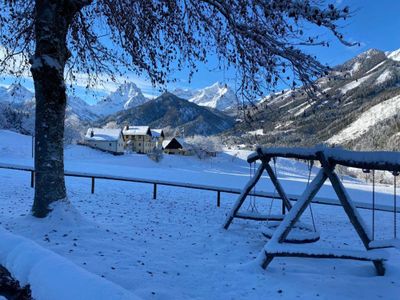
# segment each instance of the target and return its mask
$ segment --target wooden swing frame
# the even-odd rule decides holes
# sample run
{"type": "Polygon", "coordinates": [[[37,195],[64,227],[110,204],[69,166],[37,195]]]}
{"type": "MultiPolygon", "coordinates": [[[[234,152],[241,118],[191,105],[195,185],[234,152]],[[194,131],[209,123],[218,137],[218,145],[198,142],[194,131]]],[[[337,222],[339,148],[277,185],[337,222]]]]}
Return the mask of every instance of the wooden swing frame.
{"type": "MultiPolygon", "coordinates": [[[[363,220],[335,170],[335,165],[342,165],[348,167],[396,172],[400,172],[400,152],[360,152],[331,148],[274,148],[266,149],[258,148],[256,152],[250,155],[247,160],[250,163],[260,159],[261,164],[255,174],[250,180],[243,190],[223,225],[227,230],[234,218],[245,218],[238,212],[247,196],[266,170],[285,206],[289,211],[282,219],[281,223],[263,249],[261,265],[265,270],[275,257],[298,257],[321,258],[350,259],[365,261],[372,261],[376,269],[378,275],[384,275],[385,271],[384,262],[387,258],[386,253],[371,246],[372,239],[363,220]],[[333,188],[345,212],[365,247],[366,251],[336,251],[332,249],[316,249],[311,252],[291,246],[287,248],[284,242],[295,224],[310,204],[327,179],[331,182],[333,188]],[[287,196],[269,163],[272,157],[281,157],[305,160],[320,161],[321,169],[303,193],[296,203],[292,206],[287,196]]],[[[274,220],[271,218],[265,217],[269,220],[274,220]]],[[[249,217],[245,219],[256,219],[249,217]]]]}

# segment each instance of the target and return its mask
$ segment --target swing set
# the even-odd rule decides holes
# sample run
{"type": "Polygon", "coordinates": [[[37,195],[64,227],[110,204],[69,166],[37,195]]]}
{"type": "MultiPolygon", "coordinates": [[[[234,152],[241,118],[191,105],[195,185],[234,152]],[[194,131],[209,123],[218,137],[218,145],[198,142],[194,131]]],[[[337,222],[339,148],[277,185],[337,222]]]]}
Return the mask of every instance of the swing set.
{"type": "Polygon", "coordinates": [[[226,230],[235,218],[263,221],[267,221],[266,230],[262,233],[270,239],[263,248],[261,265],[265,270],[275,257],[299,257],[349,259],[373,262],[378,275],[384,275],[385,271],[384,262],[389,258],[383,248],[400,247],[400,241],[397,237],[397,202],[396,183],[400,170],[400,154],[396,152],[364,152],[348,151],[343,149],[315,147],[316,148],[258,148],[256,152],[250,155],[247,160],[250,164],[250,179],[239,196],[224,224],[226,230]],[[305,247],[301,244],[317,242],[321,236],[316,228],[311,202],[328,178],[346,214],[366,249],[364,250],[323,249],[319,247],[305,247]],[[372,231],[369,230],[339,177],[334,170],[337,165],[361,169],[368,174],[372,171],[372,231]],[[375,170],[388,171],[393,174],[394,182],[393,205],[393,230],[394,234],[393,239],[385,240],[375,240],[376,207],[375,186],[375,170]],[[307,187],[293,206],[278,179],[276,168],[276,161],[278,157],[297,159],[308,161],[308,174],[307,187]],[[256,207],[254,196],[250,196],[250,203],[247,212],[241,212],[241,207],[260,179],[264,171],[266,170],[275,189],[274,194],[277,192],[282,202],[282,215],[272,215],[271,210],[275,198],[273,196],[268,214],[261,214],[256,207]],[[309,208],[312,222],[312,226],[298,221],[308,207],[309,208]],[[312,169],[315,161],[320,161],[321,167],[311,182],[312,169]],[[261,162],[257,169],[255,164],[257,160],[261,162]],[[273,164],[271,168],[271,160],[273,164]]]}

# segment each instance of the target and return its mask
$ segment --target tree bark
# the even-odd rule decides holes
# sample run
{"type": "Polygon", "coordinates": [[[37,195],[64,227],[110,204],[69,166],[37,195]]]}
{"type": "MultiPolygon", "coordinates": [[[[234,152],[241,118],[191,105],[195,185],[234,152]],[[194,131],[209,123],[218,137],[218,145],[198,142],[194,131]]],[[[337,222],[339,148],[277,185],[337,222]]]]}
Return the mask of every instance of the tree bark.
{"type": "Polygon", "coordinates": [[[35,29],[36,47],[35,52],[30,61],[35,90],[36,104],[35,139],[35,193],[32,214],[37,217],[46,217],[50,210],[49,203],[66,198],[66,190],[64,178],[64,157],[63,148],[65,112],[67,99],[64,78],[64,67],[70,55],[67,46],[67,39],[68,29],[74,14],[75,7],[70,6],[71,1],[36,0],[35,7],[35,29]]]}

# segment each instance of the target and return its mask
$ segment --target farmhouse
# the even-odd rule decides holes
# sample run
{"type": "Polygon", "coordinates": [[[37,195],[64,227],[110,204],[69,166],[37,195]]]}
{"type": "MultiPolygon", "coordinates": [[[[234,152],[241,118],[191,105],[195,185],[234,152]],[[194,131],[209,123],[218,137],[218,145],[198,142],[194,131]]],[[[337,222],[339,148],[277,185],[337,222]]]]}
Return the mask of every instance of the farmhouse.
{"type": "Polygon", "coordinates": [[[122,154],[124,151],[124,141],[121,129],[115,129],[93,128],[89,128],[84,138],[84,144],[85,144],[91,147],[116,154],[122,154]]]}
{"type": "Polygon", "coordinates": [[[165,138],[164,131],[161,129],[151,129],[151,131],[152,139],[155,144],[156,148],[160,149],[162,148],[162,144],[165,138]]]}
{"type": "Polygon", "coordinates": [[[148,153],[152,151],[156,146],[156,144],[152,137],[152,133],[149,126],[132,126],[126,125],[122,131],[124,139],[126,144],[126,148],[135,152],[140,153],[148,153]]]}
{"type": "Polygon", "coordinates": [[[164,153],[169,154],[191,155],[191,152],[189,148],[186,143],[182,139],[176,138],[175,137],[169,140],[164,140],[162,144],[162,147],[164,151],[164,153]]]}

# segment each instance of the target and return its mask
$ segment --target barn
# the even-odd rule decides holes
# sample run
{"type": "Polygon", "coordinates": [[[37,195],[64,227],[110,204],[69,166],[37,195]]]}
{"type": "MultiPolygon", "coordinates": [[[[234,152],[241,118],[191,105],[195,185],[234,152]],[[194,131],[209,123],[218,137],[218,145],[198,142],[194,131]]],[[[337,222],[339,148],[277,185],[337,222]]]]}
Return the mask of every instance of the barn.
{"type": "Polygon", "coordinates": [[[174,137],[174,138],[167,140],[162,141],[162,146],[164,153],[169,154],[192,155],[190,154],[192,154],[190,150],[187,146],[183,139],[179,139],[174,137]]]}
{"type": "Polygon", "coordinates": [[[89,128],[84,138],[84,144],[93,148],[109,152],[116,154],[123,154],[124,150],[124,141],[121,129],[115,129],[93,128],[89,128]]]}

